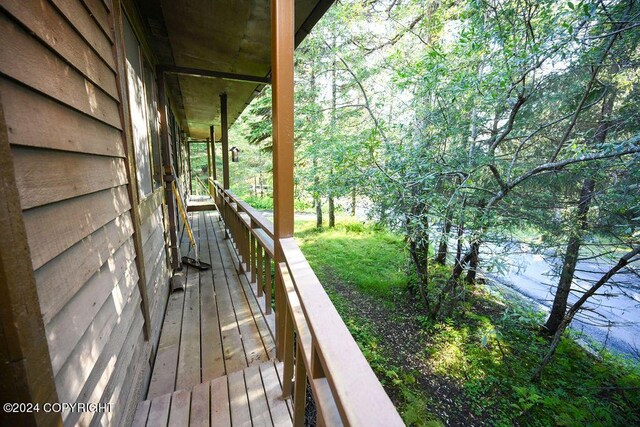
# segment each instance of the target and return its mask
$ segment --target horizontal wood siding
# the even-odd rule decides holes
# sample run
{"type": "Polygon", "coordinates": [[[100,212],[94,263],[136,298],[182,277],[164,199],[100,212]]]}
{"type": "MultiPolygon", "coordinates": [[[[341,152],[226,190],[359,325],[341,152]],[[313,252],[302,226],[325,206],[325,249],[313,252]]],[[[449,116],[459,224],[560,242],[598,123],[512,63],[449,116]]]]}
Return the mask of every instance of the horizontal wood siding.
{"type": "MultiPolygon", "coordinates": [[[[138,264],[134,236],[136,228],[128,188],[128,162],[122,124],[118,66],[114,52],[114,33],[111,2],[100,0],[0,0],[0,94],[29,247],[57,392],[61,402],[113,402],[112,413],[63,413],[65,425],[117,424],[126,419],[126,409],[139,400],[139,388],[149,364],[150,343],[144,339],[138,264]]],[[[168,292],[168,271],[166,258],[162,194],[158,191],[141,204],[141,230],[148,295],[156,325],[150,330],[157,339],[168,292]]]]}

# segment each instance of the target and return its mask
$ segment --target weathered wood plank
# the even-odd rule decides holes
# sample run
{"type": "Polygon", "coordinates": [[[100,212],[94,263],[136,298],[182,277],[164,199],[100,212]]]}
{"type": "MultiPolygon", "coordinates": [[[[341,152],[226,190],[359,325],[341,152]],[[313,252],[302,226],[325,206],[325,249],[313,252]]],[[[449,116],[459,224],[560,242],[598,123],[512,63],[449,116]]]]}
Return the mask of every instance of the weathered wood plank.
{"type": "Polygon", "coordinates": [[[135,314],[139,309],[138,305],[140,301],[139,293],[132,293],[131,298],[121,303],[120,312],[113,298],[108,299],[96,316],[90,327],[76,346],[55,378],[59,397],[63,402],[75,402],[81,390],[82,386],[88,379],[101,353],[109,341],[109,337],[120,324],[129,325],[133,322],[135,314]]]}
{"type": "Polygon", "coordinates": [[[253,427],[272,426],[271,418],[267,402],[260,372],[259,366],[255,365],[244,370],[244,374],[253,427]]]}
{"type": "Polygon", "coordinates": [[[174,393],[172,397],[168,427],[183,427],[189,425],[189,419],[191,400],[191,392],[187,390],[181,390],[174,393]]]}
{"type": "Polygon", "coordinates": [[[4,0],[3,5],[7,11],[17,19],[45,44],[70,63],[90,80],[116,100],[118,96],[115,75],[115,64],[110,42],[95,24],[91,22],[86,10],[78,1],[58,0],[54,1],[63,13],[64,17],[49,3],[36,0],[4,0]],[[69,24],[65,17],[77,27],[75,28],[69,24]]]}
{"type": "Polygon", "coordinates": [[[271,416],[274,426],[280,426],[291,425],[292,421],[291,415],[288,407],[286,403],[282,398],[282,390],[281,383],[278,377],[278,373],[273,363],[260,364],[260,371],[271,416]]]}
{"type": "Polygon", "coordinates": [[[126,184],[127,179],[124,159],[67,152],[17,147],[12,147],[12,153],[16,167],[16,182],[20,195],[22,209],[28,209],[126,184]]]}
{"type": "Polygon", "coordinates": [[[232,425],[235,427],[240,427],[251,426],[251,421],[250,412],[243,373],[241,370],[228,375],[228,382],[230,403],[231,419],[232,425]]]}
{"type": "MultiPolygon", "coordinates": [[[[126,370],[134,355],[142,329],[142,315],[138,312],[129,328],[123,327],[117,328],[111,336],[109,342],[100,356],[90,376],[83,386],[76,400],[82,402],[107,402],[112,394],[119,388],[123,388],[126,370]]],[[[71,425],[88,425],[93,417],[103,414],[94,414],[90,412],[76,412],[67,414],[65,422],[71,425]]],[[[118,408],[113,408],[115,413],[118,408]]]]}
{"type": "Polygon", "coordinates": [[[163,228],[162,210],[158,207],[152,215],[148,217],[142,222],[140,230],[141,230],[141,240],[144,250],[144,246],[152,235],[163,228]]]}
{"type": "Polygon", "coordinates": [[[143,251],[145,259],[144,262],[145,273],[148,284],[151,278],[149,276],[153,272],[161,256],[164,252],[164,236],[161,228],[156,230],[156,231],[143,246],[143,251]]]}
{"type": "Polygon", "coordinates": [[[197,270],[190,268],[187,271],[187,279],[185,289],[185,302],[183,318],[182,331],[176,383],[176,389],[190,388],[201,382],[200,345],[200,330],[199,277],[197,270]]]}
{"type": "Polygon", "coordinates": [[[147,426],[166,426],[168,422],[170,405],[171,395],[167,394],[157,398],[152,401],[150,410],[147,422],[147,426]]]}
{"type": "Polygon", "coordinates": [[[145,427],[147,422],[148,417],[151,404],[151,400],[146,400],[148,401],[143,401],[138,404],[131,427],[145,427]]]}
{"type": "Polygon", "coordinates": [[[147,399],[152,399],[161,395],[172,392],[175,388],[176,376],[180,343],[180,335],[182,327],[182,316],[185,293],[180,291],[174,293],[170,296],[161,334],[152,375],[147,396],[147,399]]]}
{"type": "MultiPolygon", "coordinates": [[[[215,296],[213,278],[214,272],[213,267],[211,270],[200,272],[201,299],[201,320],[202,364],[202,381],[208,381],[224,375],[225,371],[223,345],[219,325],[218,313],[215,296]]],[[[202,260],[207,263],[211,263],[209,236],[209,232],[207,229],[205,216],[201,213],[198,217],[200,232],[201,252],[200,250],[202,260]]]]}
{"type": "Polygon", "coordinates": [[[109,15],[109,11],[106,7],[104,3],[99,0],[82,0],[85,5],[89,11],[91,16],[98,24],[106,36],[111,40],[113,40],[113,32],[112,28],[110,24],[109,15]]]}
{"type": "Polygon", "coordinates": [[[194,387],[192,392],[191,409],[190,420],[189,427],[208,427],[210,418],[210,382],[205,382],[194,387]]]}
{"type": "Polygon", "coordinates": [[[133,231],[129,214],[125,213],[94,232],[65,251],[57,257],[38,269],[35,274],[43,321],[47,324],[51,319],[87,281],[94,274],[99,270],[104,260],[110,258],[130,237],[133,231]],[[70,275],[68,271],[72,271],[75,273],[70,275]]]}
{"type": "Polygon", "coordinates": [[[136,339],[133,345],[134,351],[127,365],[123,366],[125,368],[117,372],[117,376],[113,380],[115,387],[109,398],[105,398],[112,406],[115,410],[94,416],[92,423],[107,427],[115,425],[126,425],[122,418],[126,416],[129,417],[128,411],[140,401],[140,394],[139,390],[141,378],[144,370],[149,368],[148,359],[150,344],[144,340],[143,324],[144,319],[141,313],[136,316],[136,323],[130,332],[130,336],[135,330],[136,339]]]}
{"type": "Polygon", "coordinates": [[[231,425],[229,401],[227,378],[226,376],[212,380],[210,384],[211,388],[211,427],[227,427],[231,425]]]}
{"type": "Polygon", "coordinates": [[[118,104],[112,97],[84,77],[59,57],[13,22],[8,19],[4,13],[0,13],[0,33],[12,43],[0,43],[0,72],[72,107],[96,118],[116,128],[121,129],[118,104]]]}
{"type": "MultiPolygon", "coordinates": [[[[113,294],[121,291],[125,302],[138,277],[135,271],[135,265],[131,262],[135,257],[132,244],[126,243],[101,267],[73,297],[64,307],[46,326],[47,335],[54,373],[56,374],[85,332],[98,312],[109,297],[117,297],[113,294]]],[[[119,312],[123,301],[117,301],[119,312]]],[[[116,296],[121,299],[121,294],[116,296]]]]}
{"type": "MultiPolygon", "coordinates": [[[[162,251],[158,262],[151,276],[148,280],[147,286],[152,288],[153,292],[149,294],[150,314],[152,321],[159,316],[160,321],[162,318],[162,314],[160,314],[165,307],[167,299],[169,283],[169,271],[166,264],[166,255],[164,251],[162,251]]],[[[158,336],[159,330],[160,322],[151,324],[154,335],[158,336]]]]}
{"type": "Polygon", "coordinates": [[[126,186],[121,186],[115,188],[94,193],[60,203],[51,204],[24,212],[24,220],[34,269],[37,269],[79,241],[88,236],[98,229],[130,209],[126,186]]]}
{"type": "Polygon", "coordinates": [[[4,105],[5,119],[10,130],[8,134],[10,144],[37,147],[118,157],[125,157],[122,141],[121,131],[78,111],[6,79],[0,78],[0,98],[12,100],[4,105]]]}
{"type": "Polygon", "coordinates": [[[82,36],[95,50],[106,63],[114,70],[116,69],[115,62],[111,48],[112,43],[108,36],[100,28],[91,17],[88,10],[77,0],[51,0],[82,36]]]}
{"type": "Polygon", "coordinates": [[[144,223],[150,216],[156,212],[161,205],[163,200],[163,188],[158,188],[153,191],[150,195],[140,202],[140,214],[141,222],[144,223]]]}

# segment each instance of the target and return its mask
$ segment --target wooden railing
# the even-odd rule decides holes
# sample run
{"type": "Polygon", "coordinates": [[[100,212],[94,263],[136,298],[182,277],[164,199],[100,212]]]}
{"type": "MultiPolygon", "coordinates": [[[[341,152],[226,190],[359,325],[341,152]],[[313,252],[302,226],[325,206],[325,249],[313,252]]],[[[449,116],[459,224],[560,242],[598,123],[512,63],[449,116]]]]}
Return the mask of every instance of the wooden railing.
{"type": "Polygon", "coordinates": [[[288,238],[278,240],[281,254],[276,263],[273,225],[257,211],[218,183],[211,180],[212,195],[223,220],[228,237],[233,240],[240,262],[240,266],[263,302],[265,315],[272,312],[272,292],[275,299],[275,336],[277,357],[284,362],[283,395],[285,399],[292,398],[294,426],[303,426],[305,421],[306,385],[308,381],[316,406],[317,425],[390,426],[403,425],[402,420],[336,310],[294,239],[288,238]]]}

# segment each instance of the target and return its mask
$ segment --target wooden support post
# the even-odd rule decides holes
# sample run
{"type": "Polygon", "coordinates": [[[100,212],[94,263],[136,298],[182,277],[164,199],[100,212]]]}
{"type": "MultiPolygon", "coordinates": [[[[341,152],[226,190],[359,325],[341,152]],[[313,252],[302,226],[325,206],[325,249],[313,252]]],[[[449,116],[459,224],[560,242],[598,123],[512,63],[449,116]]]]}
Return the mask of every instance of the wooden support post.
{"type": "Polygon", "coordinates": [[[228,133],[227,100],[227,93],[220,94],[221,114],[221,133],[222,149],[223,171],[223,189],[227,190],[230,188],[229,175],[229,160],[228,133]]]}
{"type": "Polygon", "coordinates": [[[185,144],[186,142],[187,160],[187,169],[188,183],[189,195],[193,194],[192,181],[192,166],[191,161],[190,146],[190,142],[185,138],[186,139],[185,144]]]}
{"type": "Polygon", "coordinates": [[[216,158],[215,137],[215,131],[214,126],[211,126],[210,130],[212,146],[211,145],[212,154],[212,158],[213,178],[215,182],[218,179],[217,174],[217,163],[216,158]]]}
{"type": "MultiPolygon", "coordinates": [[[[272,75],[273,147],[274,203],[274,241],[276,266],[284,260],[280,239],[292,237],[294,229],[293,192],[293,172],[294,150],[293,142],[294,116],[294,0],[271,0],[271,53],[272,75]]],[[[285,356],[285,346],[283,333],[285,316],[276,312],[276,357],[282,361],[285,356]]],[[[276,274],[276,297],[279,292],[284,292],[281,278],[276,274]]],[[[286,310],[286,304],[276,304],[276,310],[281,311],[286,310]]]]}
{"type": "Polygon", "coordinates": [[[167,206],[167,213],[168,217],[171,267],[177,270],[180,266],[179,244],[177,237],[176,214],[175,196],[173,192],[172,182],[175,178],[172,169],[172,158],[171,145],[169,139],[167,110],[166,101],[164,73],[158,73],[157,82],[160,116],[161,153],[163,165],[163,180],[165,188],[165,199],[167,206]]]}
{"type": "MultiPolygon", "coordinates": [[[[211,143],[210,139],[207,139],[206,147],[207,155],[207,177],[210,178],[211,176],[211,143]]],[[[208,183],[208,178],[207,181],[208,183]]]]}

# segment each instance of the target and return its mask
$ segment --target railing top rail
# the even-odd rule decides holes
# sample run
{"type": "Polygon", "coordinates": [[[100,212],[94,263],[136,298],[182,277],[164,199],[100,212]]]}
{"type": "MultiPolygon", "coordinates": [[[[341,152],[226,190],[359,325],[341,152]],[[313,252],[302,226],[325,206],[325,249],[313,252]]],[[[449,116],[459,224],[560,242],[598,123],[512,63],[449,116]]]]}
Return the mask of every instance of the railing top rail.
{"type": "Polygon", "coordinates": [[[223,190],[221,185],[218,181],[214,181],[214,184],[230,198],[237,206],[239,210],[248,214],[252,221],[265,231],[269,237],[273,239],[274,235],[274,230],[272,222],[270,221],[260,212],[241,199],[230,190],[223,190]]]}
{"type": "Polygon", "coordinates": [[[312,336],[314,344],[342,416],[351,425],[382,425],[387,426],[404,425],[397,412],[328,296],[294,239],[288,238],[280,240],[281,247],[312,336]]]}

